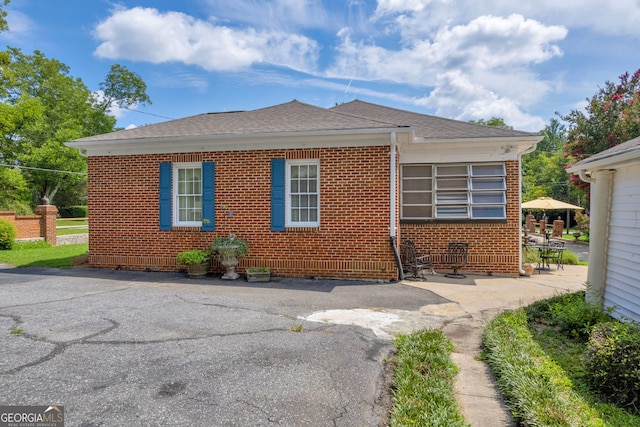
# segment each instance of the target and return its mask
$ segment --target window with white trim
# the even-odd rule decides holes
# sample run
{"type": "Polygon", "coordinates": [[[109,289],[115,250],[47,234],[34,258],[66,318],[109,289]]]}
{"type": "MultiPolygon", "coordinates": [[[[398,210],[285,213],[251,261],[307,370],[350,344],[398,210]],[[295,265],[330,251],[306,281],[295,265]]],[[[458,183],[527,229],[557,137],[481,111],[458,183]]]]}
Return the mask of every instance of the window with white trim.
{"type": "Polygon", "coordinates": [[[173,205],[174,213],[173,211],[174,226],[202,226],[202,194],[203,190],[202,181],[202,163],[174,163],[172,176],[173,178],[173,193],[174,201],[173,205]]]}
{"type": "Polygon", "coordinates": [[[302,160],[288,160],[286,163],[286,173],[285,178],[286,182],[285,217],[285,223],[287,227],[318,227],[320,223],[320,179],[319,175],[320,169],[320,163],[318,159],[306,159],[302,160]]]}
{"type": "Polygon", "coordinates": [[[504,163],[478,163],[474,164],[409,164],[401,166],[401,220],[456,219],[506,219],[506,173],[504,163]]]}

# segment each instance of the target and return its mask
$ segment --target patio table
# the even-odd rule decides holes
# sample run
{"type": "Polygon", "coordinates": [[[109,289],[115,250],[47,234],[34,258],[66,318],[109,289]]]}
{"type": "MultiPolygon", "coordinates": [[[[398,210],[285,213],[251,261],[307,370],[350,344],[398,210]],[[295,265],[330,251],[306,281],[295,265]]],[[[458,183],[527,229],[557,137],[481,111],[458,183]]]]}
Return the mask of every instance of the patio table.
{"type": "Polygon", "coordinates": [[[550,261],[554,260],[556,261],[557,269],[563,269],[563,262],[562,258],[563,252],[566,248],[564,247],[564,243],[560,242],[549,242],[549,243],[533,245],[532,247],[538,249],[540,257],[540,261],[538,264],[537,269],[540,274],[540,270],[551,271],[550,261]]]}

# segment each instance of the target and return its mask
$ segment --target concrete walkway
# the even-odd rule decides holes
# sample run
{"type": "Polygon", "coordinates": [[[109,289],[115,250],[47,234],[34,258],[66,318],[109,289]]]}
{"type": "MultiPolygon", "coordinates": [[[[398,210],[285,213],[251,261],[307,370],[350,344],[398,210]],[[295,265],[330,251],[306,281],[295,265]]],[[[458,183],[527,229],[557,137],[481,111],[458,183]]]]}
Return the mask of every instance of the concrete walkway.
{"type": "MultiPolygon", "coordinates": [[[[494,384],[494,379],[487,365],[477,359],[480,351],[482,333],[487,322],[501,312],[527,305],[535,301],[563,293],[583,290],[587,274],[587,267],[567,265],[563,270],[553,270],[549,272],[535,273],[530,277],[511,278],[468,275],[466,279],[452,279],[439,275],[427,277],[427,281],[404,280],[403,285],[421,288],[432,292],[454,302],[454,304],[447,304],[449,310],[463,312],[466,316],[459,316],[442,327],[443,332],[453,341],[455,348],[452,358],[460,370],[456,380],[456,391],[458,400],[467,423],[474,427],[498,427],[515,425],[494,384]]],[[[422,311],[431,311],[435,314],[441,314],[444,304],[423,307],[422,311]]]]}

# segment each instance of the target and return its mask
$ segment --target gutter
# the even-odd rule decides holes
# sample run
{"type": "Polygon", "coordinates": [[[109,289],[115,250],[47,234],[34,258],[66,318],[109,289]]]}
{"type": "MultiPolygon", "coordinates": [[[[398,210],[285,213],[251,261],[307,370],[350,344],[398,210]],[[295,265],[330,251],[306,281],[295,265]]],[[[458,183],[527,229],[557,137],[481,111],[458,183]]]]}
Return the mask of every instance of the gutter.
{"type": "MultiPolygon", "coordinates": [[[[534,152],[537,147],[537,143],[543,138],[541,138],[533,144],[533,146],[527,149],[522,152],[518,153],[518,157],[519,183],[518,182],[519,190],[519,196],[518,200],[520,205],[522,204],[522,155],[527,154],[534,152]]],[[[523,257],[522,250],[522,242],[519,242],[519,274],[524,277],[526,274],[522,266],[522,261],[523,257]]],[[[519,207],[519,227],[522,227],[522,209],[523,208],[519,207]]]]}
{"type": "Polygon", "coordinates": [[[398,280],[400,281],[404,279],[402,262],[397,250],[396,237],[397,232],[396,225],[397,218],[396,213],[397,196],[396,192],[397,156],[397,136],[395,131],[390,133],[390,223],[389,227],[390,237],[390,245],[391,245],[398,270],[398,280]]]}
{"type": "Polygon", "coordinates": [[[596,181],[592,176],[588,175],[587,176],[586,170],[582,169],[581,168],[578,172],[578,175],[581,180],[590,184],[595,182],[596,181]]]}

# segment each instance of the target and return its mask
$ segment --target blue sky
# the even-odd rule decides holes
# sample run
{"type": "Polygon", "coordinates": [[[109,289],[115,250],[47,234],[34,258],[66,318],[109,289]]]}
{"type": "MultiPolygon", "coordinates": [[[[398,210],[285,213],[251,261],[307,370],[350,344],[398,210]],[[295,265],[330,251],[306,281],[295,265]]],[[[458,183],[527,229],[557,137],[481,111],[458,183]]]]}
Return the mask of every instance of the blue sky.
{"type": "Polygon", "coordinates": [[[147,84],[152,105],[137,106],[136,111],[112,111],[121,127],[141,125],[208,112],[256,109],[294,100],[325,107],[356,99],[408,110],[461,120],[501,118],[518,130],[541,131],[550,119],[580,107],[607,81],[617,81],[620,74],[640,69],[640,3],[635,0],[561,0],[514,1],[500,0],[148,0],[129,1],[81,0],[12,0],[7,9],[10,33],[0,33],[0,44],[21,48],[25,54],[37,50],[70,66],[71,75],[81,78],[91,90],[96,90],[113,63],[122,64],[139,74],[147,84]]]}

